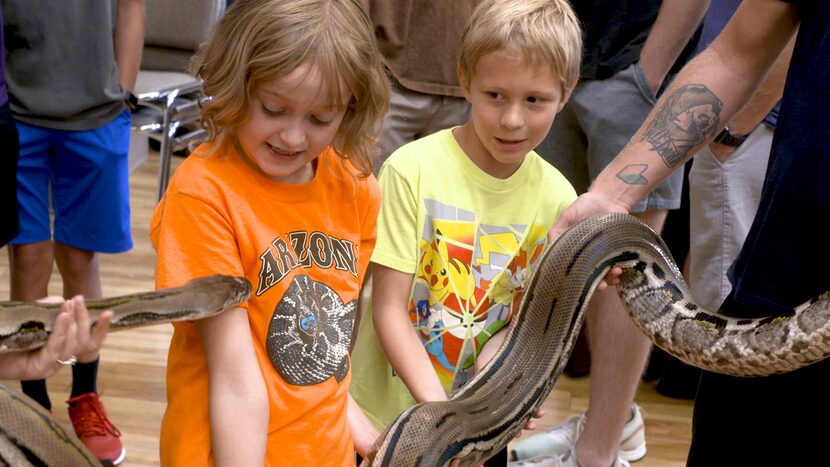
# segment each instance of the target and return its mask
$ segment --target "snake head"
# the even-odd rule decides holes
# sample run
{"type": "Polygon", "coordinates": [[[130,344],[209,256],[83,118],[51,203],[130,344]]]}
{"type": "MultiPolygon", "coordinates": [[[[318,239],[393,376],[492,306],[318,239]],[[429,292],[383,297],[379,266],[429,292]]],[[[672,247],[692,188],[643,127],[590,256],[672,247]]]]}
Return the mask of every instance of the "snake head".
{"type": "Polygon", "coordinates": [[[245,277],[237,276],[228,276],[231,289],[233,292],[229,297],[225,307],[227,307],[239,304],[246,301],[250,298],[252,291],[252,284],[245,277]]]}
{"type": "Polygon", "coordinates": [[[197,295],[206,296],[221,297],[222,303],[213,302],[218,305],[217,310],[221,310],[238,305],[246,301],[250,298],[252,290],[252,285],[246,278],[241,276],[219,275],[213,275],[200,277],[193,279],[186,284],[185,288],[195,291],[197,295]]]}

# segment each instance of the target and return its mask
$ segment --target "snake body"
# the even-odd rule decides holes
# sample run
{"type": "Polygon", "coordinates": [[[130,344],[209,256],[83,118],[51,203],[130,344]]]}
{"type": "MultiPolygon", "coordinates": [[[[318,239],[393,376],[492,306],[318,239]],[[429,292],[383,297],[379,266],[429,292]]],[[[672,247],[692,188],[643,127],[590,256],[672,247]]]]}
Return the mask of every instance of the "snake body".
{"type": "MultiPolygon", "coordinates": [[[[102,311],[113,310],[114,314],[110,330],[120,330],[176,321],[203,319],[249,299],[252,285],[244,278],[218,275],[194,279],[180,287],[85,302],[92,322],[96,322],[102,311]]],[[[0,384],[0,465],[67,467],[101,465],[72,432],[66,430],[33,400],[0,384]]],[[[59,305],[30,302],[0,302],[0,350],[5,352],[34,349],[44,345],[51,331],[54,320],[60,310],[59,305]]]]}
{"type": "Polygon", "coordinates": [[[586,219],[567,230],[544,253],[521,302],[519,311],[511,321],[503,344],[484,369],[448,401],[422,403],[409,408],[387,427],[363,465],[380,466],[443,466],[453,458],[459,458],[462,465],[476,465],[502,450],[523,427],[547,397],[563,369],[577,337],[586,307],[596,287],[613,265],[624,269],[618,290],[627,310],[637,325],[656,345],[689,364],[715,372],[740,376],[760,376],[791,371],[830,356],[830,298],[827,292],[795,309],[791,316],[755,319],[734,319],[704,309],[696,304],[661,238],[650,228],[632,216],[624,214],[607,214],[586,219]]]}
{"type": "MultiPolygon", "coordinates": [[[[110,331],[176,321],[201,319],[214,315],[229,306],[246,300],[250,293],[250,284],[245,278],[215,275],[194,279],[184,286],[111,298],[85,301],[92,323],[97,322],[98,316],[106,310],[113,310],[113,315],[110,331]]],[[[52,325],[60,309],[60,305],[35,302],[0,301],[0,352],[30,350],[43,346],[52,330],[52,325]]]]}

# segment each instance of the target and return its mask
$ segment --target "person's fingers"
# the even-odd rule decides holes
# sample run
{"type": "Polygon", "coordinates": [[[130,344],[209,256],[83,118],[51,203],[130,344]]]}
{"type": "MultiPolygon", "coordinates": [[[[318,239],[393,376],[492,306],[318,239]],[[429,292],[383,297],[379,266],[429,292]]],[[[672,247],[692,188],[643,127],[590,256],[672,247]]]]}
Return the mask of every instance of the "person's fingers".
{"type": "Polygon", "coordinates": [[[70,328],[73,322],[72,311],[64,308],[57,316],[53,324],[51,333],[44,347],[39,351],[39,355],[42,359],[41,363],[46,367],[56,365],[58,359],[63,359],[70,358],[71,354],[66,354],[74,349],[71,348],[67,349],[69,338],[70,328]]]}
{"type": "Polygon", "coordinates": [[[81,362],[93,361],[97,356],[109,329],[113,313],[109,311],[101,314],[93,326],[93,319],[90,315],[86,306],[83,296],[78,295],[71,299],[75,305],[75,319],[77,323],[77,332],[78,356],[81,362]]]}
{"type": "Polygon", "coordinates": [[[570,225],[570,223],[564,213],[563,213],[549,231],[547,235],[548,243],[553,244],[562,234],[570,225]]]}
{"type": "Polygon", "coordinates": [[[521,438],[524,430],[535,430],[537,426],[534,421],[529,421],[524,425],[523,429],[518,432],[515,436],[516,439],[521,438]]]}
{"type": "Polygon", "coordinates": [[[615,286],[620,284],[621,280],[622,268],[618,266],[613,266],[605,276],[604,281],[609,285],[615,286]]]}
{"type": "Polygon", "coordinates": [[[85,342],[88,338],[90,333],[90,318],[85,305],[85,302],[82,296],[78,295],[70,299],[74,305],[74,314],[78,329],[78,337],[81,342],[85,342]]]}
{"type": "Polygon", "coordinates": [[[77,327],[74,314],[75,304],[71,301],[66,301],[61,305],[61,309],[52,326],[52,330],[45,346],[38,351],[34,363],[36,368],[34,372],[42,378],[55,373],[59,369],[61,362],[68,362],[73,361],[78,350],[77,337],[77,327]]]}
{"type": "Polygon", "coordinates": [[[113,312],[109,310],[100,314],[95,325],[91,331],[91,339],[97,349],[100,350],[110,327],[113,316],[113,312]]]}
{"type": "Polygon", "coordinates": [[[536,410],[532,416],[534,418],[540,418],[544,416],[545,415],[545,411],[541,408],[540,408],[536,410]]]}
{"type": "Polygon", "coordinates": [[[78,339],[78,327],[75,318],[75,302],[71,300],[66,302],[62,305],[62,309],[66,311],[70,317],[69,324],[67,328],[63,351],[61,353],[60,360],[67,361],[72,359],[78,355],[83,350],[80,345],[78,339]]]}

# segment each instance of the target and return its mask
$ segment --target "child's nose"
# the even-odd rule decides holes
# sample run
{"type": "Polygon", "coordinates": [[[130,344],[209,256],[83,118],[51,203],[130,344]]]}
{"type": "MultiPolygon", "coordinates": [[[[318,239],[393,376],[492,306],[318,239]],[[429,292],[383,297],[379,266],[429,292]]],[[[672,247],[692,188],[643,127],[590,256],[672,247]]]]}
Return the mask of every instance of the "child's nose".
{"type": "Polygon", "coordinates": [[[305,129],[301,122],[291,121],[284,126],[280,132],[280,137],[284,145],[287,146],[286,149],[292,149],[301,146],[305,140],[305,129]]]}
{"type": "Polygon", "coordinates": [[[501,123],[505,128],[511,129],[520,128],[523,124],[523,117],[520,107],[515,105],[510,105],[512,106],[508,106],[502,116],[501,123]]]}

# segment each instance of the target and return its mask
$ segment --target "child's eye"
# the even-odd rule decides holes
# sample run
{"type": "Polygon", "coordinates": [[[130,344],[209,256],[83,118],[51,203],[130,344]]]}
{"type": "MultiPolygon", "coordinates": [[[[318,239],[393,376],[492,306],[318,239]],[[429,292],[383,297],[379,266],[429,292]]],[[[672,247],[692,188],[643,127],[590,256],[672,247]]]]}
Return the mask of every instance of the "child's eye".
{"type": "Polygon", "coordinates": [[[328,117],[320,117],[312,115],[311,117],[310,117],[313,124],[320,126],[326,126],[330,125],[333,121],[335,119],[328,117]]]}
{"type": "Polygon", "coordinates": [[[486,93],[488,97],[489,97],[492,99],[498,99],[502,96],[497,92],[492,92],[492,91],[486,93]]]}
{"type": "Polygon", "coordinates": [[[535,96],[530,96],[527,98],[527,102],[531,104],[539,104],[544,103],[545,99],[535,96]]]}
{"type": "Polygon", "coordinates": [[[272,109],[267,106],[264,104],[262,104],[262,109],[264,114],[268,116],[274,117],[283,115],[284,114],[284,110],[280,108],[276,109],[272,109]]]}

